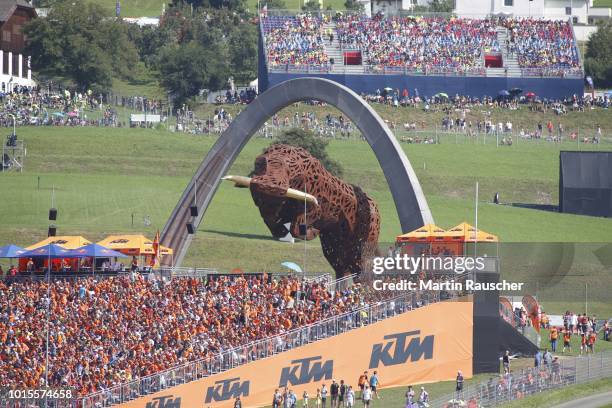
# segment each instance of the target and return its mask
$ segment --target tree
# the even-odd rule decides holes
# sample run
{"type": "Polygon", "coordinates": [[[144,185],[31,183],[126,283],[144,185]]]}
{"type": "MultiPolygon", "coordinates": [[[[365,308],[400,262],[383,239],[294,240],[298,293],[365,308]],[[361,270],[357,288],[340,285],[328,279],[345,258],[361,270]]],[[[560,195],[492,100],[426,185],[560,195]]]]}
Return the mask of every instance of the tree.
{"type": "Polygon", "coordinates": [[[44,75],[62,77],[71,80],[83,91],[90,88],[97,91],[105,91],[111,86],[113,77],[130,79],[138,62],[138,54],[133,44],[129,39],[126,25],[119,20],[110,17],[109,12],[98,4],[91,2],[80,3],[77,7],[69,0],[58,0],[50,10],[47,18],[34,19],[24,27],[24,33],[28,38],[25,53],[31,55],[32,69],[44,75]]]}
{"type": "Polygon", "coordinates": [[[267,4],[268,9],[278,9],[282,10],[283,9],[287,9],[286,3],[282,0],[267,0],[269,1],[264,1],[262,2],[262,6],[267,4]]]}
{"type": "Polygon", "coordinates": [[[257,47],[258,35],[256,26],[252,24],[242,24],[230,33],[229,38],[230,71],[238,83],[247,83],[256,78],[257,78],[257,57],[258,51],[257,47]]]}
{"type": "Polygon", "coordinates": [[[195,8],[208,8],[223,9],[236,10],[241,11],[245,9],[246,4],[246,0],[173,0],[171,7],[177,7],[186,4],[194,7],[195,8]]]}
{"type": "Polygon", "coordinates": [[[302,6],[302,10],[305,11],[319,11],[321,7],[321,5],[318,0],[309,0],[302,6]]]}
{"type": "Polygon", "coordinates": [[[312,131],[299,128],[293,128],[283,132],[277,140],[272,143],[275,144],[286,144],[303,148],[320,161],[327,170],[336,176],[341,177],[343,173],[342,166],[336,161],[330,158],[327,153],[326,148],[328,144],[326,140],[316,137],[312,131]]]}
{"type": "Polygon", "coordinates": [[[612,86],[612,21],[608,21],[599,23],[597,31],[590,36],[587,45],[587,51],[585,57],[585,68],[586,74],[591,76],[597,87],[604,88],[612,86]]]}
{"type": "Polygon", "coordinates": [[[364,4],[356,0],[346,0],[344,4],[345,8],[348,10],[354,11],[361,12],[364,10],[364,4]]]}
{"type": "Polygon", "coordinates": [[[173,96],[175,106],[180,106],[190,98],[196,95],[203,89],[219,89],[224,85],[229,75],[226,62],[227,58],[223,50],[216,47],[205,48],[195,41],[179,46],[172,46],[164,47],[160,53],[158,67],[161,83],[173,96]]]}
{"type": "Polygon", "coordinates": [[[429,6],[431,12],[440,12],[449,13],[453,12],[454,8],[454,0],[432,0],[432,1],[429,6]]]}

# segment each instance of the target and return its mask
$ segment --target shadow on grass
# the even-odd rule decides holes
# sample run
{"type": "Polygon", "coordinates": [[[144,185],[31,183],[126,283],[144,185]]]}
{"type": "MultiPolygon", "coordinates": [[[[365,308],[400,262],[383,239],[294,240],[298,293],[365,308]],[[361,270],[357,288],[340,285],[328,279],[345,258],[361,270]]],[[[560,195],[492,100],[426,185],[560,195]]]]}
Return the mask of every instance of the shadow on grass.
{"type": "Polygon", "coordinates": [[[222,231],[209,229],[205,229],[201,231],[227,236],[227,237],[238,238],[252,239],[265,240],[276,240],[272,237],[267,235],[254,234],[240,233],[226,231],[222,231]]]}
{"type": "Polygon", "coordinates": [[[559,208],[558,205],[544,204],[522,203],[508,203],[506,204],[502,204],[514,207],[515,207],[545,211],[554,212],[559,212],[559,208]]]}

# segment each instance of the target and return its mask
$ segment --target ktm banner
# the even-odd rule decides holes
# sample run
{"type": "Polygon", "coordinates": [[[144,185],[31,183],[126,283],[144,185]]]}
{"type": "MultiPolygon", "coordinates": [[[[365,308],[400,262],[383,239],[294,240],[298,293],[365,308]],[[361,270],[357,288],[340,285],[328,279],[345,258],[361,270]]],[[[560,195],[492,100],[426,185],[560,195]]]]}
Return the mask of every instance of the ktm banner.
{"type": "Polygon", "coordinates": [[[287,387],[293,390],[299,398],[305,389],[313,397],[324,382],[329,389],[332,379],[341,380],[357,389],[357,378],[365,371],[378,371],[381,388],[409,385],[455,379],[458,370],[462,370],[465,379],[472,377],[472,352],[473,306],[471,302],[442,302],[396,316],[337,336],[322,340],[203,379],[163,390],[157,393],[120,405],[126,408],[179,408],[232,407],[236,397],[240,396],[244,407],[257,407],[269,405],[275,389],[287,387]]]}

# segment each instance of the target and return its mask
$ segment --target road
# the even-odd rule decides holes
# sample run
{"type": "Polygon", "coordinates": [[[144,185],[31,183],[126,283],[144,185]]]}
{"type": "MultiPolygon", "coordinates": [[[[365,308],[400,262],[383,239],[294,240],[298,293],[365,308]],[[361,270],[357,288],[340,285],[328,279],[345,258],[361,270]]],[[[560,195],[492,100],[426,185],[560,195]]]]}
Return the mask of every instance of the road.
{"type": "Polygon", "coordinates": [[[608,391],[610,392],[601,393],[567,402],[559,405],[554,406],[553,408],[573,408],[577,407],[584,408],[598,408],[612,403],[612,391],[608,391]]]}

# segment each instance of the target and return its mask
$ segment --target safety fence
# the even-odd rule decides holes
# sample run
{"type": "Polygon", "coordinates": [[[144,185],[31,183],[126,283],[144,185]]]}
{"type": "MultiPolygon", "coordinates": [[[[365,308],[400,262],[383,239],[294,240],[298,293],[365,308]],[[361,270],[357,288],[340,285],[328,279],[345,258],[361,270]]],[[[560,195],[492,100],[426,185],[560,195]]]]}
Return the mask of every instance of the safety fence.
{"type": "MultiPolygon", "coordinates": [[[[423,76],[464,76],[485,77],[490,76],[488,69],[482,66],[466,67],[441,67],[431,66],[420,68],[413,68],[405,66],[363,65],[345,65],[326,63],[328,64],[292,64],[272,65],[268,64],[268,71],[275,73],[353,74],[386,75],[423,76]]],[[[548,78],[560,77],[558,78],[583,78],[584,74],[584,70],[577,68],[520,68],[520,75],[512,74],[506,74],[510,77],[531,78],[537,77],[548,78]]],[[[497,72],[490,74],[497,77],[497,72]]]]}
{"type": "Polygon", "coordinates": [[[478,407],[485,406],[489,407],[497,406],[509,401],[521,399],[539,393],[571,385],[583,383],[612,376],[612,352],[602,352],[581,357],[563,358],[554,358],[549,364],[544,363],[539,367],[527,368],[516,372],[512,371],[508,374],[499,375],[480,383],[466,386],[461,390],[432,400],[428,405],[432,408],[478,407]]]}
{"type": "Polygon", "coordinates": [[[202,359],[120,385],[108,389],[82,398],[66,406],[83,408],[98,407],[107,407],[132,400],[164,389],[200,379],[229,370],[236,367],[280,353],[323,339],[378,322],[416,308],[439,301],[439,293],[432,292],[427,294],[406,293],[382,302],[366,306],[347,313],[325,319],[319,322],[278,335],[227,350],[207,358],[202,359]]]}

